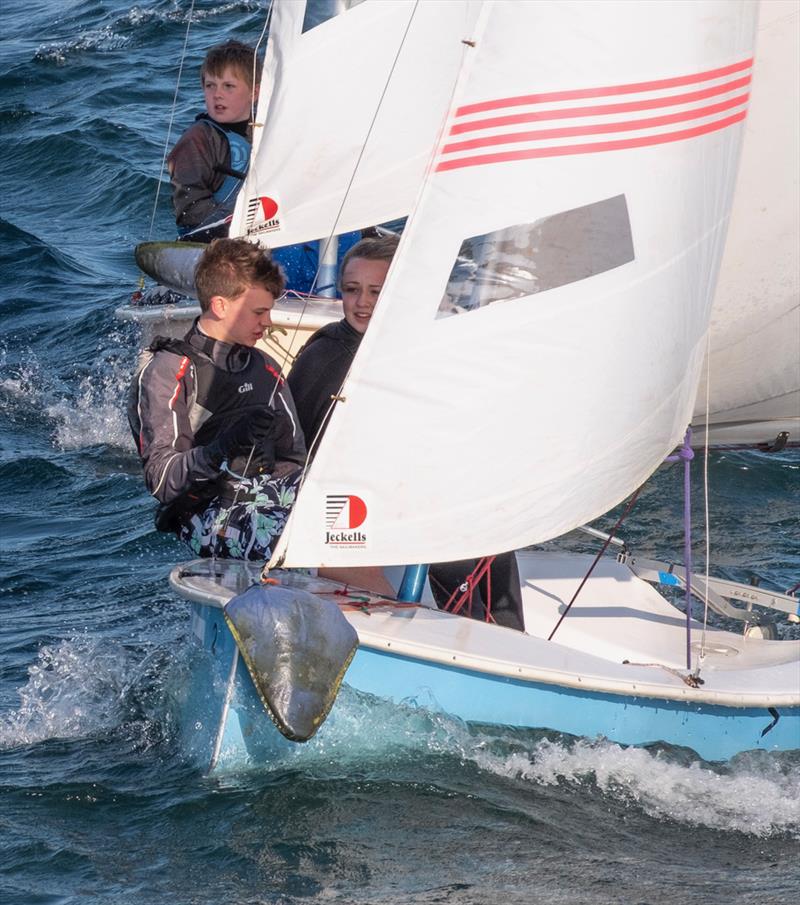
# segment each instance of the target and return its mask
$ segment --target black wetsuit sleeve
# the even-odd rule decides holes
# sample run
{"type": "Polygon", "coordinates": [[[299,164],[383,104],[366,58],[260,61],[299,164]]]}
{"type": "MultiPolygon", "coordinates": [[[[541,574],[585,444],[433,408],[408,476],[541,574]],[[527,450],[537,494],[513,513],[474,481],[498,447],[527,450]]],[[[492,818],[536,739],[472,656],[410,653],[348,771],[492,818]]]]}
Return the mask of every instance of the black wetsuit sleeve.
{"type": "Polygon", "coordinates": [[[274,408],[278,411],[284,411],[288,416],[292,424],[293,433],[291,445],[291,449],[280,450],[279,455],[281,460],[303,465],[306,460],[306,445],[304,435],[291,391],[288,384],[284,383],[280,390],[276,394],[273,402],[274,408]]]}
{"type": "Polygon", "coordinates": [[[182,367],[182,358],[172,353],[160,352],[146,360],[134,379],[131,395],[129,418],[143,466],[145,482],[151,494],[161,503],[171,503],[191,491],[206,492],[219,476],[219,468],[212,453],[204,446],[195,446],[194,433],[189,422],[187,400],[193,386],[192,367],[187,361],[182,378],[178,376],[182,367]]]}
{"type": "Polygon", "coordinates": [[[212,194],[221,187],[224,177],[217,168],[230,168],[230,150],[226,138],[215,128],[201,121],[193,124],[180,138],[167,158],[173,189],[173,206],[175,211],[176,223],[179,228],[192,229],[215,219],[217,213],[220,219],[226,215],[226,207],[219,207],[212,194]]]}
{"type": "Polygon", "coordinates": [[[310,341],[299,354],[288,377],[288,382],[294,398],[301,426],[309,449],[318,444],[317,433],[324,430],[333,402],[331,398],[339,392],[353,358],[353,354],[337,342],[320,337],[317,341],[310,341]]]}

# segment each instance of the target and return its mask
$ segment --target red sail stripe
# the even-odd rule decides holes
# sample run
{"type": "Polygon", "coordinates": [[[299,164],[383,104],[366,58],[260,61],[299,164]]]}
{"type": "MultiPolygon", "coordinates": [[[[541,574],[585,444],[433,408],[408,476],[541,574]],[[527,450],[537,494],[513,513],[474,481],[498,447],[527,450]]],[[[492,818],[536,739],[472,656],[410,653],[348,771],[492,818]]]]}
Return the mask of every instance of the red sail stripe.
{"type": "Polygon", "coordinates": [[[689,93],[616,104],[558,109],[497,117],[455,124],[450,131],[450,135],[457,135],[465,132],[527,122],[588,116],[596,116],[659,108],[694,102],[749,86],[752,78],[749,76],[709,88],[689,93]]]}
{"type": "Polygon", "coordinates": [[[438,163],[436,167],[437,172],[481,165],[537,158],[621,150],[648,146],[684,140],[725,128],[743,120],[747,111],[741,111],[735,115],[690,129],[674,132],[623,140],[520,150],[452,159],[438,163]]]}
{"type": "Polygon", "coordinates": [[[442,150],[442,154],[452,153],[469,150],[474,148],[548,139],[597,134],[630,131],[655,127],[709,116],[744,104],[748,101],[749,92],[723,102],[703,107],[657,117],[609,123],[499,134],[447,144],[442,150]]]}
{"type": "Polygon", "coordinates": [[[750,68],[753,62],[753,57],[741,62],[715,69],[693,74],[665,79],[623,85],[570,90],[512,97],[465,105],[457,109],[456,116],[462,116],[507,107],[566,100],[634,93],[663,89],[710,80],[750,68]]]}

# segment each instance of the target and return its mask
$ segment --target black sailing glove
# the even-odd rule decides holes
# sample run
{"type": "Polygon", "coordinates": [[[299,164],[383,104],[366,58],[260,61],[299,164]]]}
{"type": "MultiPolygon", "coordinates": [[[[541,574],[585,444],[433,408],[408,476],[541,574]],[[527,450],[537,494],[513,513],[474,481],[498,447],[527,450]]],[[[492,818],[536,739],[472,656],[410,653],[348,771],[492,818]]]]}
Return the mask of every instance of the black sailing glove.
{"type": "Polygon", "coordinates": [[[246,413],[226,428],[220,432],[216,439],[206,445],[212,463],[217,466],[221,465],[222,461],[242,453],[247,455],[255,445],[257,452],[268,443],[275,416],[275,412],[267,407],[246,413]]]}

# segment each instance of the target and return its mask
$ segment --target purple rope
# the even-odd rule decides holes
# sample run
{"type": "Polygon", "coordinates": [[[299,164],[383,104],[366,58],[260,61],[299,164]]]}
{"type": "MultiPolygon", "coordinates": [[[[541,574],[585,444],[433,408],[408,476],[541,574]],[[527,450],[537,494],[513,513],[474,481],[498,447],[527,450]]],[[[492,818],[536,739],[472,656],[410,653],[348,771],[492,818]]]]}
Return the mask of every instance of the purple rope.
{"type": "Polygon", "coordinates": [[[676,454],[667,458],[667,462],[684,461],[684,555],[686,576],[685,581],[686,613],[686,647],[687,669],[691,671],[691,579],[692,565],[691,532],[691,462],[694,457],[694,453],[691,447],[692,430],[690,426],[686,432],[683,444],[676,454]]]}

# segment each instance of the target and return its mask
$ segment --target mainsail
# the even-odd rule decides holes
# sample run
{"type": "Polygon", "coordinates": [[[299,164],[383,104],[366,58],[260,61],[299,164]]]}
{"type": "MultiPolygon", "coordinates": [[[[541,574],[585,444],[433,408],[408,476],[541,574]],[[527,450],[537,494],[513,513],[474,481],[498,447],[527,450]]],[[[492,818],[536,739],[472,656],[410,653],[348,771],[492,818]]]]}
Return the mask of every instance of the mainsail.
{"type": "MultiPolygon", "coordinates": [[[[709,438],[711,443],[772,443],[782,431],[789,433],[789,442],[800,443],[800,218],[800,3],[795,0],[773,0],[761,4],[752,97],[727,242],[711,319],[710,350],[709,438]]],[[[706,406],[705,374],[701,379],[693,422],[696,440],[703,441],[706,406]]]]}
{"type": "MultiPolygon", "coordinates": [[[[442,138],[358,356],[274,558],[290,566],[444,561],[508,550],[552,538],[609,510],[648,477],[681,438],[692,414],[735,179],[748,97],[756,20],[756,3],[586,3],[560,2],[483,3],[442,138]]],[[[463,48],[464,30],[453,29],[450,41],[463,48]]]]}
{"type": "Polygon", "coordinates": [[[230,234],[250,236],[271,247],[290,245],[370,226],[408,215],[420,186],[447,109],[466,46],[459,40],[470,35],[480,4],[474,0],[423,2],[416,0],[340,0],[334,3],[295,0],[274,5],[256,120],[267,128],[256,128],[249,172],[238,199],[230,234]]]}

